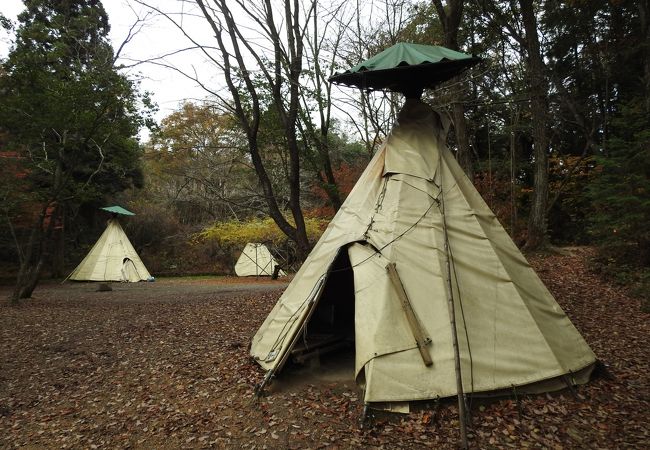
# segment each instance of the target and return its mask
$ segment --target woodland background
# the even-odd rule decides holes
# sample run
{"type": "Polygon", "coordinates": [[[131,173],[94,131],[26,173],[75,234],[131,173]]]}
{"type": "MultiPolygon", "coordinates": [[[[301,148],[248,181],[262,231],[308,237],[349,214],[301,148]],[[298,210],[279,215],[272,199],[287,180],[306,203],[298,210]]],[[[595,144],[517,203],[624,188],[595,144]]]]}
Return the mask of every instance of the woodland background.
{"type": "MultiPolygon", "coordinates": [[[[98,207],[119,203],[138,214],[123,221],[126,232],[153,275],[229,273],[245,242],[265,242],[287,267],[298,267],[389,131],[403,98],[399,95],[332,88],[327,79],[399,41],[441,45],[483,57],[483,63],[425,96],[425,100],[455,120],[448,142],[462,166],[516,243],[529,251],[564,245],[591,245],[599,249],[591,267],[632,287],[638,296],[650,296],[650,52],[650,2],[646,0],[460,0],[344,2],[333,0],[241,2],[195,0],[191,11],[213,29],[215,39],[209,44],[196,42],[177,16],[143,0],[132,3],[166,19],[185,33],[187,48],[203,51],[219,77],[205,85],[206,101],[185,103],[158,124],[152,119],[155,106],[126,72],[129,64],[119,58],[123,46],[108,42],[109,19],[98,0],[29,0],[17,24],[0,17],[16,38],[10,54],[0,68],[0,268],[3,278],[17,280],[13,298],[28,297],[41,276],[62,278],[80,261],[106,225],[98,207]],[[137,138],[143,126],[151,129],[147,141],[137,138]],[[249,36],[251,23],[258,24],[254,39],[249,36]]],[[[168,67],[191,78],[195,76],[190,67],[168,67]]],[[[133,32],[147,32],[135,22],[133,32]]]]}

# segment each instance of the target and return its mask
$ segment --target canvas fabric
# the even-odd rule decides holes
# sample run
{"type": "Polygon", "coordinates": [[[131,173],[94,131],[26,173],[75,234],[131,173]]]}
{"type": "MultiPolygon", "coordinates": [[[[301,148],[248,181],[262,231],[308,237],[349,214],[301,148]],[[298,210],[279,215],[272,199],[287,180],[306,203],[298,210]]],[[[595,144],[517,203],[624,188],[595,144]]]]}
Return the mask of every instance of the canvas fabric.
{"type": "Polygon", "coordinates": [[[273,369],[281,363],[294,337],[314,306],[334,258],[342,251],[348,252],[354,275],[355,305],[355,371],[358,381],[364,388],[365,402],[400,402],[450,396],[457,394],[450,316],[448,305],[448,275],[445,235],[449,244],[452,295],[455,307],[464,391],[474,393],[491,393],[515,388],[528,392],[555,390],[572,383],[586,383],[595,360],[595,355],[519,251],[445,146],[448,122],[422,102],[408,99],[382,149],[377,153],[318,243],[253,339],[251,354],[264,369],[273,369]],[[386,268],[389,262],[394,263],[421,328],[431,342],[426,346],[434,361],[431,366],[425,366],[386,268]]]}
{"type": "MultiPolygon", "coordinates": [[[[274,272],[275,268],[278,264],[266,246],[260,243],[248,243],[245,247],[237,261],[234,269],[237,276],[272,276],[274,272]]],[[[277,276],[286,276],[286,273],[280,269],[277,276]]]]}
{"type": "Polygon", "coordinates": [[[141,281],[136,267],[132,260],[127,258],[123,263],[121,273],[122,273],[122,277],[121,281],[130,282],[134,282],[141,281]]]}
{"type": "Polygon", "coordinates": [[[151,276],[127,237],[121,226],[116,218],[112,218],[108,222],[106,229],[83,260],[71,274],[68,279],[79,281],[122,281],[135,282],[148,280],[151,276]],[[125,259],[130,259],[130,263],[125,264],[125,259]]]}
{"type": "Polygon", "coordinates": [[[459,60],[471,59],[472,55],[467,54],[449,49],[444,47],[409,43],[398,43],[346,71],[352,73],[357,72],[387,70],[392,69],[406,65],[412,66],[435,63],[446,60],[452,61],[459,60]]]}

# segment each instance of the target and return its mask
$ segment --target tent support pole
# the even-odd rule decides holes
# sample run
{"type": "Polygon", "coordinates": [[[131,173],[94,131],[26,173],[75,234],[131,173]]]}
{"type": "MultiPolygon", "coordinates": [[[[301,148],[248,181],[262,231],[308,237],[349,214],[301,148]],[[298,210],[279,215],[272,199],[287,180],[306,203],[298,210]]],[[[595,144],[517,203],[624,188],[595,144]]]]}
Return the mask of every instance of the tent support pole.
{"type": "Polygon", "coordinates": [[[455,309],[453,295],[451,266],[448,233],[446,222],[445,207],[443,192],[442,186],[440,196],[441,197],[440,208],[442,219],[444,238],[444,248],[446,261],[447,279],[447,297],[451,328],[454,354],[455,368],[457,391],[459,414],[460,436],[460,447],[463,449],[468,449],[465,398],[463,388],[460,358],[455,309]]]}
{"type": "Polygon", "coordinates": [[[451,284],[450,265],[447,246],[447,241],[445,247],[447,251],[447,267],[448,275],[447,279],[448,289],[448,305],[450,317],[454,354],[457,391],[459,412],[460,435],[461,441],[461,449],[468,449],[465,401],[462,383],[462,378],[458,340],[455,317],[455,309],[453,299],[451,292],[452,287],[451,284]]]}

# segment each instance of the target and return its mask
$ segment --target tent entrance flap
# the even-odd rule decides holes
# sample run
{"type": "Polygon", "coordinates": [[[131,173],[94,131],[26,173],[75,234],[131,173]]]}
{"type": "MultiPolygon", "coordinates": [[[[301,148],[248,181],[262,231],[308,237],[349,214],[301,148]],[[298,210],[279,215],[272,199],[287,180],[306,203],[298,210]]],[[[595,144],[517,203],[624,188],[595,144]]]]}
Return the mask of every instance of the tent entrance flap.
{"type": "Polygon", "coordinates": [[[322,293],[311,314],[306,321],[301,332],[291,351],[291,362],[302,364],[313,358],[317,358],[325,354],[353,347],[355,331],[354,323],[355,311],[354,305],[355,301],[354,278],[347,251],[342,248],[332,264],[326,281],[322,289],[322,293]]]}
{"type": "Polygon", "coordinates": [[[122,275],[122,281],[127,282],[131,282],[140,281],[141,277],[133,261],[129,258],[124,258],[122,267],[121,271],[122,275]]]}

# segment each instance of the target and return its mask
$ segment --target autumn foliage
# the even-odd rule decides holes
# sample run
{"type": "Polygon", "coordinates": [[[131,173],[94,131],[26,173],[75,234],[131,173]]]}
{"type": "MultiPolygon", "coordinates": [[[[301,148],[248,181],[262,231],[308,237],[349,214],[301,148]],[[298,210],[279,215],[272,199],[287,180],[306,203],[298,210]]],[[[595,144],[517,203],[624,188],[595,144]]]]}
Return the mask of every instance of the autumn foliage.
{"type": "MultiPolygon", "coordinates": [[[[273,254],[282,259],[281,263],[286,268],[293,263],[292,258],[293,250],[287,237],[270,217],[266,218],[254,218],[244,221],[223,221],[212,224],[193,236],[192,240],[196,246],[210,245],[214,247],[218,271],[224,273],[230,273],[237,259],[248,242],[263,243],[267,245],[273,254]]],[[[305,218],[307,235],[312,245],[316,242],[329,223],[327,219],[313,218],[305,218]]]]}
{"type": "MultiPolygon", "coordinates": [[[[343,201],[351,191],[365,168],[365,161],[358,161],[355,163],[342,162],[334,172],[335,178],[337,181],[337,186],[343,201]]],[[[328,218],[332,218],[336,212],[329,203],[327,194],[324,188],[319,185],[312,186],[312,194],[317,198],[320,205],[307,211],[307,214],[313,217],[328,218]]]]}

